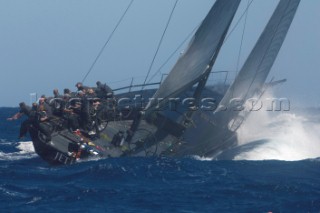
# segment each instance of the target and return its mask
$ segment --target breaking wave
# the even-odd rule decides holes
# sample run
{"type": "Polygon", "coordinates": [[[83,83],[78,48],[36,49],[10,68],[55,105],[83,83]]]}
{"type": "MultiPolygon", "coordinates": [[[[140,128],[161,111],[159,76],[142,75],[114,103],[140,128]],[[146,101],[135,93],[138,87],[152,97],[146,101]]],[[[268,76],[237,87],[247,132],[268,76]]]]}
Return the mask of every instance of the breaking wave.
{"type": "Polygon", "coordinates": [[[4,142],[0,144],[3,146],[7,146],[10,148],[12,148],[13,143],[14,144],[14,148],[17,150],[13,152],[0,152],[0,160],[5,161],[10,161],[17,160],[28,159],[37,157],[32,142],[4,142]]]}
{"type": "Polygon", "coordinates": [[[314,112],[308,114],[299,112],[295,113],[291,112],[265,112],[261,111],[252,113],[241,128],[238,131],[239,146],[247,146],[252,143],[263,142],[249,150],[240,153],[235,156],[233,160],[278,160],[293,161],[316,158],[320,156],[320,121],[315,117],[314,112]]]}

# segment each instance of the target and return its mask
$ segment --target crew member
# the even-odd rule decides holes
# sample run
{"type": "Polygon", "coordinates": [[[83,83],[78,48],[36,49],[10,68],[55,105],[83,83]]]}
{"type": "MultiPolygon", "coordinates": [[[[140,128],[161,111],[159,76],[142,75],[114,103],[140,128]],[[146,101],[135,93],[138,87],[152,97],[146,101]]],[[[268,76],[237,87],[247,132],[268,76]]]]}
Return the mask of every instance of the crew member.
{"type": "Polygon", "coordinates": [[[43,94],[39,100],[38,112],[40,115],[40,120],[41,122],[46,121],[50,118],[51,118],[53,114],[52,115],[52,110],[50,105],[46,102],[46,98],[43,94]]]}
{"type": "Polygon", "coordinates": [[[78,82],[75,86],[77,87],[78,91],[83,91],[85,94],[87,91],[90,87],[85,86],[80,82],[78,82]]]}
{"type": "Polygon", "coordinates": [[[77,94],[78,99],[74,99],[71,103],[72,106],[74,111],[79,117],[79,121],[82,128],[83,129],[88,132],[90,132],[92,129],[92,125],[91,125],[89,109],[89,101],[85,94],[82,90],[79,90],[77,94]]]}
{"type": "Polygon", "coordinates": [[[58,89],[54,89],[53,92],[54,98],[62,98],[62,96],[60,96],[58,89]]]}
{"type": "Polygon", "coordinates": [[[112,89],[108,86],[109,85],[103,84],[99,81],[97,81],[96,84],[97,85],[96,92],[98,96],[98,97],[103,98],[111,98],[113,97],[113,93],[112,89]]]}
{"type": "Polygon", "coordinates": [[[66,94],[63,99],[63,104],[61,109],[63,114],[63,117],[67,120],[68,124],[68,129],[73,132],[78,130],[80,128],[79,121],[79,116],[81,108],[81,104],[80,103],[75,101],[73,102],[69,102],[70,98],[70,96],[66,94]]]}
{"type": "Polygon", "coordinates": [[[11,117],[6,119],[9,121],[15,120],[19,119],[24,115],[28,117],[29,118],[22,122],[20,129],[19,139],[21,139],[25,137],[27,132],[28,132],[29,128],[32,123],[33,119],[31,115],[32,115],[31,111],[32,111],[31,107],[26,105],[24,102],[19,103],[20,111],[11,117]]]}

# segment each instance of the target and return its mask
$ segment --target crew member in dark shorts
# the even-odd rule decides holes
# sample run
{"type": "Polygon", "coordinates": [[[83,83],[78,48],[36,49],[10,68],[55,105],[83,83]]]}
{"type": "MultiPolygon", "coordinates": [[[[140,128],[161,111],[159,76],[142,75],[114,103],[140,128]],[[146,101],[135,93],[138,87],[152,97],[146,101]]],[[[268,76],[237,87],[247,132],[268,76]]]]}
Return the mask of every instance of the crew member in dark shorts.
{"type": "Polygon", "coordinates": [[[9,121],[15,120],[19,119],[24,116],[24,115],[28,117],[25,121],[22,122],[20,129],[19,139],[21,139],[25,137],[28,131],[30,126],[34,120],[35,113],[32,113],[32,108],[24,103],[24,102],[19,103],[20,111],[11,117],[6,119],[9,121]]]}

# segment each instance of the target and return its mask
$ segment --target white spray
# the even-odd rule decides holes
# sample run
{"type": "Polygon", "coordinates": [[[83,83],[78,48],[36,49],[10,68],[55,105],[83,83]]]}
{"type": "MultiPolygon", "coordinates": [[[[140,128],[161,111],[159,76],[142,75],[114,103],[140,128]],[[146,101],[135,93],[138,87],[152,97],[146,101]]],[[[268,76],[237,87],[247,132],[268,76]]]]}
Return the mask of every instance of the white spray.
{"type": "MultiPolygon", "coordinates": [[[[20,142],[18,146],[15,148],[17,148],[21,151],[17,152],[7,153],[0,152],[0,160],[17,160],[33,158],[37,156],[33,147],[33,146],[32,142],[20,142]]],[[[12,144],[8,142],[8,145],[10,145],[12,144]]]]}
{"type": "Polygon", "coordinates": [[[238,132],[239,145],[249,144],[251,142],[261,140],[268,140],[269,142],[256,147],[249,151],[238,154],[235,158],[235,160],[272,160],[270,159],[291,161],[307,159],[320,157],[320,123],[315,120],[313,116],[302,115],[302,113],[295,113],[291,111],[269,112],[263,108],[256,112],[252,112],[243,125],[239,128],[238,132]]]}

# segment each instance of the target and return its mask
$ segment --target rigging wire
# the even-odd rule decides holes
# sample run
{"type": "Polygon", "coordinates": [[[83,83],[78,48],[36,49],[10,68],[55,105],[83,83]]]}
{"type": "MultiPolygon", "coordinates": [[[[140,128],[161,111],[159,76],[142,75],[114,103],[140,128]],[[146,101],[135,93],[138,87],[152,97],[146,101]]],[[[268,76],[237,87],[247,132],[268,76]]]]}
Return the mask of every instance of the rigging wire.
{"type": "Polygon", "coordinates": [[[109,36],[107,40],[101,49],[93,62],[88,71],[84,77],[82,81],[82,84],[85,81],[88,76],[92,71],[95,65],[102,54],[104,50],[110,41],[117,29],[123,20],[128,11],[132,5],[134,1],[135,0],[131,0],[129,4],[124,12],[117,23],[115,27],[109,36]]]}
{"type": "Polygon", "coordinates": [[[255,0],[251,0],[251,1],[247,6],[247,7],[244,12],[239,19],[228,35],[227,35],[224,43],[226,42],[233,32],[237,27],[238,26],[240,22],[247,13],[247,12],[249,9],[249,8],[253,2],[255,0]]]}
{"type": "Polygon", "coordinates": [[[148,82],[149,84],[151,80],[160,72],[161,72],[162,68],[167,64],[176,53],[189,39],[194,33],[199,26],[198,24],[198,26],[194,28],[192,32],[189,33],[189,34],[180,44],[174,51],[165,61],[154,74],[149,80],[148,82]]]}
{"type": "MultiPolygon", "coordinates": [[[[199,27],[201,23],[196,27],[195,27],[191,33],[187,36],[170,56],[165,61],[160,67],[157,71],[150,79],[148,82],[149,83],[162,69],[173,57],[176,53],[184,44],[194,33],[198,27],[199,27]]],[[[234,31],[238,26],[245,15],[246,15],[249,8],[253,2],[255,0],[251,0],[250,4],[249,1],[247,7],[235,25],[230,32],[226,37],[225,42],[224,40],[224,44],[232,34],[234,31]]]]}
{"type": "MultiPolygon", "coordinates": [[[[244,38],[244,36],[246,28],[248,15],[248,10],[246,11],[246,15],[245,17],[243,30],[242,34],[240,47],[238,57],[236,69],[236,75],[239,71],[240,58],[241,56],[242,50],[244,38]]],[[[249,4],[249,0],[248,1],[248,6],[249,4]]]]}
{"type": "MultiPolygon", "coordinates": [[[[166,26],[159,43],[156,51],[152,61],[148,70],[147,76],[146,76],[143,84],[144,86],[145,85],[148,78],[152,69],[156,58],[159,51],[165,35],[172,18],[174,12],[178,2],[180,1],[178,0],[176,0],[170,15],[168,20],[166,26]]],[[[143,85],[141,91],[142,89],[143,91],[144,87],[143,85]]]]}
{"type": "MultiPolygon", "coordinates": [[[[247,5],[247,9],[246,9],[244,14],[245,14],[244,26],[243,29],[240,45],[238,56],[236,70],[236,75],[234,76],[237,76],[239,71],[240,58],[241,56],[243,43],[244,37],[247,21],[248,13],[248,9],[250,5],[253,1],[253,0],[249,3],[249,0],[248,1],[247,5]]],[[[235,93],[234,89],[236,88],[231,87],[231,92],[233,97],[234,95],[234,91],[235,93]]]]}

